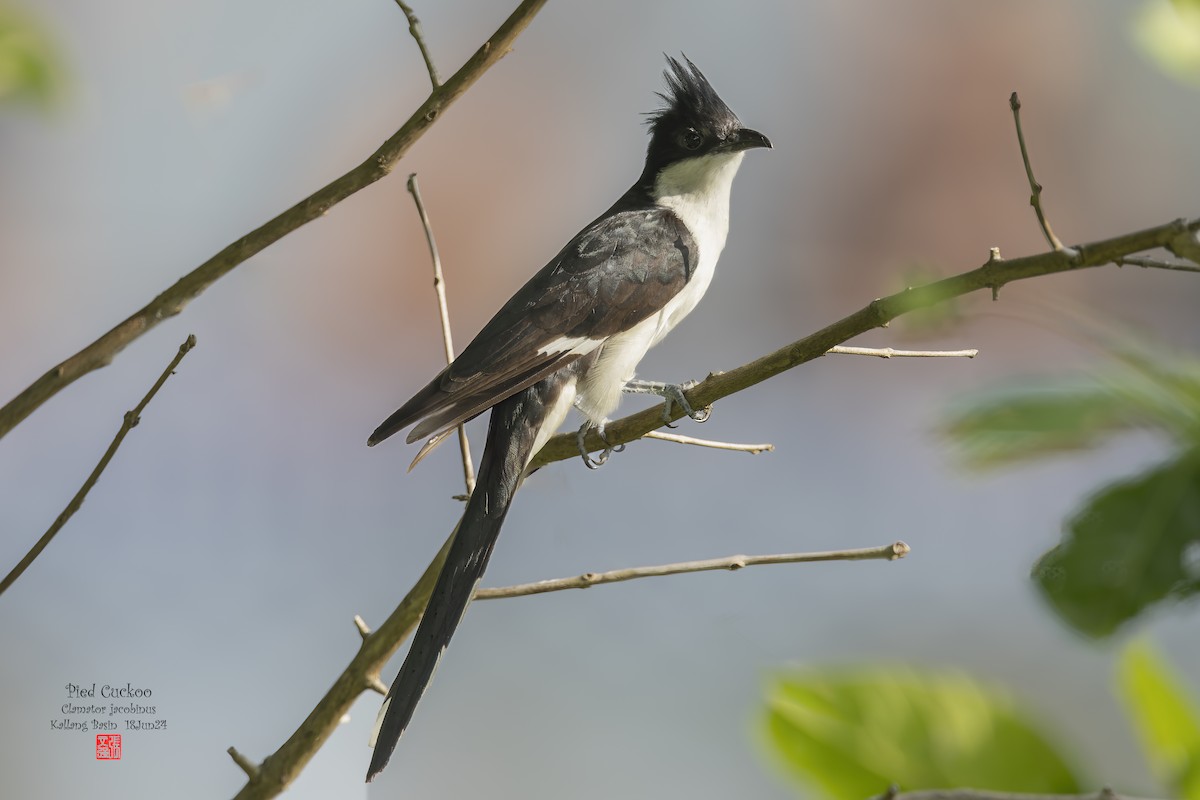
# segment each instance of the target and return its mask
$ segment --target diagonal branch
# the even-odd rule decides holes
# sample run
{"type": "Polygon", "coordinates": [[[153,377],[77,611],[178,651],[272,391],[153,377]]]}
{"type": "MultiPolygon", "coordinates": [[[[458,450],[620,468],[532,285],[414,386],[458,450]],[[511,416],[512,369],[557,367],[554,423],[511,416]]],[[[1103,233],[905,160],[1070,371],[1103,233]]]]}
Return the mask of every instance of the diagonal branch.
{"type": "Polygon", "coordinates": [[[0,595],[9,588],[34,561],[80,507],[88,494],[106,468],[127,435],[140,421],[141,414],[188,352],[196,345],[195,335],[189,335],[158,379],[134,409],[125,413],[122,424],[108,448],[76,494],[43,535],[31,549],[0,583],[0,595]]]}
{"type": "MultiPolygon", "coordinates": [[[[1151,228],[1070,248],[1011,259],[993,259],[976,269],[875,300],[863,308],[821,330],[729,372],[714,373],[685,393],[693,408],[701,408],[823,355],[833,347],[878,327],[882,327],[903,314],[982,289],[996,290],[1013,281],[1116,263],[1140,252],[1166,246],[1183,234],[1200,230],[1200,218],[1177,220],[1151,228]]],[[[604,431],[610,445],[628,443],[664,425],[662,406],[658,405],[609,423],[604,431]]],[[[531,462],[531,469],[579,455],[576,434],[557,435],[547,443],[531,462]]],[[[585,444],[589,451],[598,451],[605,445],[593,431],[586,437],[585,444]]],[[[681,418],[684,414],[675,407],[671,411],[671,422],[681,418]]]]}
{"type": "Polygon", "coordinates": [[[494,33],[449,80],[435,89],[404,125],[361,164],[251,232],[238,239],[173,284],[146,305],[79,352],[54,367],[0,409],[0,438],[61,390],[83,376],[110,363],[122,349],[167,318],[179,314],[190,301],[246,260],[305,224],[327,213],[334,205],[390,173],[398,161],[452,103],[470,88],[478,78],[506,54],[514,42],[547,0],[524,0],[494,33]]]}

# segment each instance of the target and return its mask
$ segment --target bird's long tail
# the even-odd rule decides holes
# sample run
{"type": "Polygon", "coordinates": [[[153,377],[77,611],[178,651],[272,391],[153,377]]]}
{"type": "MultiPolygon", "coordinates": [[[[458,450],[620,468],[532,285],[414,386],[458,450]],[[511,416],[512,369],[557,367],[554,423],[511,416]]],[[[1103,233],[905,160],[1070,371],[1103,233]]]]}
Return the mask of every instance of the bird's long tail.
{"type": "Polygon", "coordinates": [[[385,700],[374,744],[374,750],[367,776],[368,783],[384,768],[408,723],[483,574],[515,492],[520,485],[538,435],[547,418],[547,382],[541,382],[512,396],[493,407],[475,489],[468,501],[449,552],[403,664],[385,700]]]}

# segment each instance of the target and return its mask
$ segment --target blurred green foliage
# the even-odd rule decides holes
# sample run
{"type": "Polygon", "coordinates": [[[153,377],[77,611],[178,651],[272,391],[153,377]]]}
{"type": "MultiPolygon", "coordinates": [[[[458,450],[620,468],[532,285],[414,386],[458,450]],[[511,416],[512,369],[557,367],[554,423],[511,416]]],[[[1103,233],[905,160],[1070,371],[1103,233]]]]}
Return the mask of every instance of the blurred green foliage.
{"type": "Polygon", "coordinates": [[[982,685],[959,673],[924,674],[902,667],[849,670],[834,669],[792,672],[773,677],[768,683],[763,728],[766,745],[786,774],[806,785],[816,785],[824,796],[838,800],[859,800],[883,793],[893,783],[903,790],[969,787],[1018,792],[1067,793],[1080,791],[1079,782],[1055,746],[1050,743],[1004,693],[982,685]]]}
{"type": "Polygon", "coordinates": [[[1060,543],[1040,558],[1033,570],[1034,580],[1059,616],[1076,630],[1093,637],[1106,636],[1162,600],[1187,598],[1200,590],[1200,360],[1125,341],[1112,348],[1110,363],[1090,376],[1053,377],[966,398],[952,410],[944,429],[965,464],[975,468],[988,468],[1099,445],[1116,432],[1136,428],[1160,432],[1173,450],[1171,458],[1142,474],[1099,489],[1067,521],[1060,543]]]}
{"type": "Polygon", "coordinates": [[[1168,665],[1154,649],[1145,643],[1134,643],[1124,650],[1118,669],[1118,691],[1132,719],[1139,739],[1156,778],[1171,796],[1189,800],[1200,800],[1200,709],[1168,665]]]}
{"type": "MultiPolygon", "coordinates": [[[[893,784],[901,791],[962,788],[986,791],[1054,794],[1073,793],[1121,779],[1111,774],[1083,779],[1068,766],[1063,743],[1043,734],[1028,714],[1005,693],[955,672],[922,673],[905,667],[796,670],[775,675],[767,682],[761,728],[763,747],[781,769],[802,791],[818,790],[818,795],[836,800],[861,800],[882,794],[893,784]]],[[[1154,774],[1166,795],[1184,800],[1200,800],[1200,711],[1162,657],[1145,642],[1128,645],[1119,661],[1114,687],[1123,701],[1154,774]]]]}
{"type": "Polygon", "coordinates": [[[23,102],[45,107],[54,100],[61,87],[60,61],[49,39],[31,16],[9,6],[0,5],[0,104],[23,102]]]}
{"type": "MultiPolygon", "coordinates": [[[[918,338],[940,335],[953,330],[963,322],[964,316],[959,296],[948,293],[929,305],[910,310],[892,323],[905,337],[918,338]]],[[[913,287],[926,287],[946,277],[945,272],[933,264],[924,262],[915,262],[909,264],[901,271],[899,285],[892,290],[898,292],[913,287]]]]}
{"type": "Polygon", "coordinates": [[[1163,72],[1183,82],[1200,86],[1200,0],[1149,0],[1142,5],[1133,22],[1132,35],[1136,46],[1163,72]]]}
{"type": "Polygon", "coordinates": [[[1076,629],[1094,637],[1106,636],[1153,605],[1169,598],[1181,601],[1200,590],[1200,449],[1191,449],[1181,457],[1130,480],[1108,486],[1090,498],[1068,523],[1061,543],[1042,556],[1033,568],[1034,579],[1057,613],[1076,629]]]}

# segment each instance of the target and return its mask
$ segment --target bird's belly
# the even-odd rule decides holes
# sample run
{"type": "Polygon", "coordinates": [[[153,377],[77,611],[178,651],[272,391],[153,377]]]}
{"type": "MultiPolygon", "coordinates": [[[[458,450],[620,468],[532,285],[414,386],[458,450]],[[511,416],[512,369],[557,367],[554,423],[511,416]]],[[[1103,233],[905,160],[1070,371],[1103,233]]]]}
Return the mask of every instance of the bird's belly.
{"type": "Polygon", "coordinates": [[[659,311],[627,331],[614,335],[603,343],[591,367],[580,377],[576,406],[594,423],[604,422],[619,404],[625,384],[633,379],[638,365],[649,349],[660,341],[685,317],[696,307],[712,280],[720,247],[708,247],[708,254],[703,254],[695,273],[682,290],[659,311]]]}
{"type": "Polygon", "coordinates": [[[585,416],[594,423],[599,423],[607,419],[619,403],[624,385],[634,376],[638,364],[654,342],[664,311],[642,321],[629,330],[612,336],[604,342],[593,363],[579,381],[576,405],[585,416]]]}

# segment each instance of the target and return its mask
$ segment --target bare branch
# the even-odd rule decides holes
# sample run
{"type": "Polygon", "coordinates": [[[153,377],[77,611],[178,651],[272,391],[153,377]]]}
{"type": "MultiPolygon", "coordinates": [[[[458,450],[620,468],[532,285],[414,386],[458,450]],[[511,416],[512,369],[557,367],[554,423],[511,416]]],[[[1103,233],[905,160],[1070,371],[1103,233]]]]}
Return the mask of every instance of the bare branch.
{"type": "Polygon", "coordinates": [[[851,560],[897,560],[910,553],[910,547],[901,540],[885,546],[835,551],[754,556],[738,555],[712,559],[623,569],[599,573],[585,573],[572,577],[546,580],[500,588],[478,589],[472,598],[476,600],[486,600],[518,597],[572,589],[585,589],[593,586],[645,578],[717,570],[735,571],[745,567],[770,564],[806,563],[851,560]]]}
{"type": "Polygon", "coordinates": [[[900,350],[889,348],[874,348],[839,346],[828,349],[827,354],[841,354],[871,356],[883,358],[903,357],[924,358],[949,357],[957,357],[974,358],[978,353],[978,349],[970,349],[950,351],[934,351],[900,350]]]}
{"type": "MultiPolygon", "coordinates": [[[[1106,265],[1140,252],[1166,246],[1183,234],[1200,230],[1200,218],[1177,220],[1158,226],[1066,249],[1011,259],[990,258],[979,268],[875,300],[863,308],[825,328],[733,370],[711,374],[684,394],[694,408],[701,408],[823,355],[831,348],[875,328],[884,326],[901,315],[982,289],[996,290],[1013,281],[1106,265]]],[[[623,444],[640,438],[664,424],[661,405],[607,423],[605,437],[611,445],[623,444]]],[[[531,468],[579,456],[576,434],[568,433],[553,437],[531,461],[531,468]]],[[[605,445],[593,431],[586,437],[585,446],[592,452],[602,449],[605,445]]],[[[683,417],[683,412],[673,407],[671,422],[683,417]]]]}
{"type": "Polygon", "coordinates": [[[1028,154],[1020,119],[1020,111],[1021,105],[1017,92],[1013,91],[1010,97],[1010,106],[1012,110],[1022,158],[1031,190],[1030,203],[1034,210],[1045,237],[1052,248],[1056,251],[1065,251],[1063,244],[1053,232],[1044,214],[1041,204],[1040,198],[1043,187],[1035,180],[1028,154]]]}
{"type": "Polygon", "coordinates": [[[0,583],[0,595],[9,588],[34,561],[80,507],[88,494],[106,468],[130,430],[139,423],[141,414],[185,356],[196,344],[195,335],[189,335],[161,375],[133,410],[126,412],[119,430],[96,466],[75,495],[47,530],[31,549],[0,583]]]}
{"type": "MultiPolygon", "coordinates": [[[[434,286],[437,298],[443,338],[446,363],[450,364],[455,358],[443,273],[439,254],[429,218],[421,197],[416,173],[411,173],[408,178],[407,187],[413,198],[424,229],[430,251],[434,275],[434,286]]],[[[468,437],[464,425],[460,424],[457,428],[467,497],[474,491],[476,481],[468,437]]]]}
{"type": "Polygon", "coordinates": [[[523,0],[501,26],[446,83],[440,85],[400,128],[357,167],[229,245],[176,282],[143,307],[82,350],[49,370],[0,410],[0,439],[55,394],[86,374],[105,366],[126,346],[168,318],[180,313],[187,304],[230,271],[279,239],[324,214],[342,200],[389,174],[408,149],[430,128],[443,111],[471,87],[479,77],[502,58],[547,0],[523,0]]]}
{"type": "Polygon", "coordinates": [[[415,40],[424,59],[431,82],[433,90],[437,90],[441,84],[440,78],[424,39],[421,25],[412,8],[401,0],[395,0],[404,14],[409,24],[409,32],[415,40]]]}
{"type": "Polygon", "coordinates": [[[643,438],[660,440],[674,443],[756,454],[774,451],[774,445],[769,443],[753,444],[728,443],[702,439],[677,434],[658,431],[649,431],[643,438]]]}

